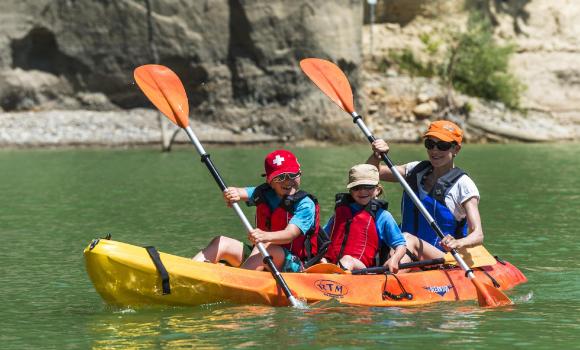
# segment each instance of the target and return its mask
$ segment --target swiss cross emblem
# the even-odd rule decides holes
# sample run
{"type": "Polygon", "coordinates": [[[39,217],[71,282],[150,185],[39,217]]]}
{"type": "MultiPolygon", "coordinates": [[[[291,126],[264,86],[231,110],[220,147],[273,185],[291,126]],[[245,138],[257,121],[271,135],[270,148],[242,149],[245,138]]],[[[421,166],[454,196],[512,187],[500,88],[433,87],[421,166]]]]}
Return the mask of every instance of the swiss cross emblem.
{"type": "Polygon", "coordinates": [[[281,166],[281,165],[285,159],[284,157],[280,157],[280,155],[276,155],[275,159],[273,160],[273,164],[278,165],[276,166],[281,166]]]}

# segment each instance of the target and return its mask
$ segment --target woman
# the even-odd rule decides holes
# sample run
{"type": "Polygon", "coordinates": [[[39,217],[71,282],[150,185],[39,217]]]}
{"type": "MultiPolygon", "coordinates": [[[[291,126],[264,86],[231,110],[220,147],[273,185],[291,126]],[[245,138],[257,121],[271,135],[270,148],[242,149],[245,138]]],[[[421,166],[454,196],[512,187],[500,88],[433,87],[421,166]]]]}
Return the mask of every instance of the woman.
{"type": "Polygon", "coordinates": [[[336,204],[334,214],[325,226],[324,231],[330,236],[331,242],[325,257],[329,261],[349,270],[366,268],[374,265],[379,248],[383,245],[393,249],[392,255],[384,264],[392,273],[397,273],[401,259],[405,256],[406,249],[405,240],[400,230],[392,216],[387,210],[386,202],[378,200],[378,196],[382,193],[382,188],[379,184],[379,173],[375,166],[368,164],[360,164],[352,167],[349,172],[349,180],[346,187],[350,193],[340,193],[336,195],[336,204]]]}
{"type": "MultiPolygon", "coordinates": [[[[443,257],[445,250],[469,247],[482,244],[484,236],[478,207],[480,195],[475,184],[461,169],[456,167],[454,161],[461,148],[463,132],[456,124],[445,120],[439,120],[431,123],[424,136],[424,144],[427,150],[428,160],[420,162],[413,162],[393,167],[407,180],[412,189],[442,230],[445,236],[443,240],[438,237],[407,194],[403,194],[402,207],[402,229],[405,233],[408,249],[417,255],[419,260],[443,257]]],[[[389,168],[380,164],[380,154],[389,152],[388,144],[380,138],[372,143],[373,154],[366,162],[378,166],[381,180],[393,182],[398,181],[389,168]]]]}
{"type": "MultiPolygon", "coordinates": [[[[276,150],[267,155],[264,162],[266,182],[260,186],[240,188],[231,187],[224,190],[224,198],[229,207],[236,202],[245,201],[250,205],[256,206],[256,228],[248,233],[248,238],[252,244],[263,243],[277,268],[284,272],[301,272],[303,268],[315,263],[322,257],[328,244],[328,240],[323,232],[319,232],[319,207],[315,197],[299,189],[301,178],[300,165],[294,154],[286,150],[276,150]]],[[[258,249],[226,236],[218,236],[213,239],[210,244],[196,255],[192,260],[216,263],[223,260],[233,266],[256,270],[263,270],[265,265],[258,249]]]]}

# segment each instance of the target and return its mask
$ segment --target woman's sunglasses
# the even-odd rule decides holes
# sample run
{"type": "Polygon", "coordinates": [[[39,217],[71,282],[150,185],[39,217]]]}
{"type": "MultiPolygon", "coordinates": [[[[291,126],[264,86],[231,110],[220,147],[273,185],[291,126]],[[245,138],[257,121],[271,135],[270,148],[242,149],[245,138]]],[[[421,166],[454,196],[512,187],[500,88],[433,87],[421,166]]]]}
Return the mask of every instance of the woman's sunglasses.
{"type": "Polygon", "coordinates": [[[428,138],[424,140],[424,145],[426,149],[431,150],[435,147],[442,151],[446,151],[453,147],[456,143],[454,142],[438,141],[434,141],[428,138]]]}
{"type": "Polygon", "coordinates": [[[375,189],[376,187],[376,185],[359,185],[352,187],[350,190],[354,191],[367,190],[369,191],[375,189]]]}
{"type": "Polygon", "coordinates": [[[297,173],[284,173],[277,176],[272,179],[273,182],[282,182],[286,180],[286,179],[293,180],[294,180],[300,177],[301,175],[301,173],[299,172],[297,173]]]}

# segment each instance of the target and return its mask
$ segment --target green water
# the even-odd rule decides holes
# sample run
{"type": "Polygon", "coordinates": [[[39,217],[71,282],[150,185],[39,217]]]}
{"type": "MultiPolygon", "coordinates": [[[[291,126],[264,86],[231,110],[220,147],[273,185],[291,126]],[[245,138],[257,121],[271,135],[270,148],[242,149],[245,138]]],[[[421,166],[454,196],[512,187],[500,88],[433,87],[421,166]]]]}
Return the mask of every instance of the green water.
{"type": "MultiPolygon", "coordinates": [[[[409,309],[389,308],[346,307],[331,302],[303,310],[259,306],[207,305],[194,308],[173,308],[137,310],[118,310],[105,306],[92,286],[84,270],[82,251],[91,239],[111,233],[114,239],[138,245],[155,245],[159,250],[190,257],[214,235],[226,233],[241,239],[245,236],[240,222],[231,210],[226,208],[215,184],[192,147],[178,149],[169,155],[154,150],[0,151],[0,345],[1,349],[48,348],[56,349],[79,348],[312,348],[444,348],[456,349],[481,348],[580,349],[580,269],[577,233],[580,226],[580,145],[517,145],[467,145],[458,158],[457,164],[467,170],[478,185],[482,196],[480,205],[488,250],[518,265],[530,281],[508,293],[516,305],[499,309],[481,309],[473,302],[439,304],[409,309]]],[[[303,167],[303,188],[316,193],[322,204],[322,218],[328,218],[334,193],[342,190],[349,166],[367,159],[368,147],[295,148],[303,167]]],[[[229,185],[258,184],[263,158],[270,148],[218,148],[205,146],[229,185]]],[[[393,145],[393,161],[404,162],[422,158],[424,151],[420,146],[393,145]]],[[[399,186],[389,183],[386,187],[394,214],[398,218],[399,186]]],[[[242,206],[249,216],[252,211],[242,206]]]]}

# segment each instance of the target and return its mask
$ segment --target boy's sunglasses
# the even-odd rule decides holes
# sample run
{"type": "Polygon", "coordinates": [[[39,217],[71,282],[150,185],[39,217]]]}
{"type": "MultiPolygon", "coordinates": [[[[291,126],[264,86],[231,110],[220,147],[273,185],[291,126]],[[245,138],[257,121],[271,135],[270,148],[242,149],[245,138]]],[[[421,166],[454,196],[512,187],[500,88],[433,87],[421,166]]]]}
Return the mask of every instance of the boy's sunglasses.
{"type": "Polygon", "coordinates": [[[282,182],[286,180],[286,179],[293,180],[294,180],[300,177],[301,175],[301,173],[299,172],[297,173],[284,173],[277,176],[272,179],[273,182],[282,182]]]}
{"type": "Polygon", "coordinates": [[[453,147],[455,144],[455,142],[437,141],[433,141],[432,139],[426,138],[424,142],[424,145],[426,149],[431,150],[435,147],[442,151],[446,151],[453,147]]]}
{"type": "Polygon", "coordinates": [[[349,190],[355,191],[366,190],[372,190],[376,188],[376,185],[358,185],[353,187],[349,190]]]}

